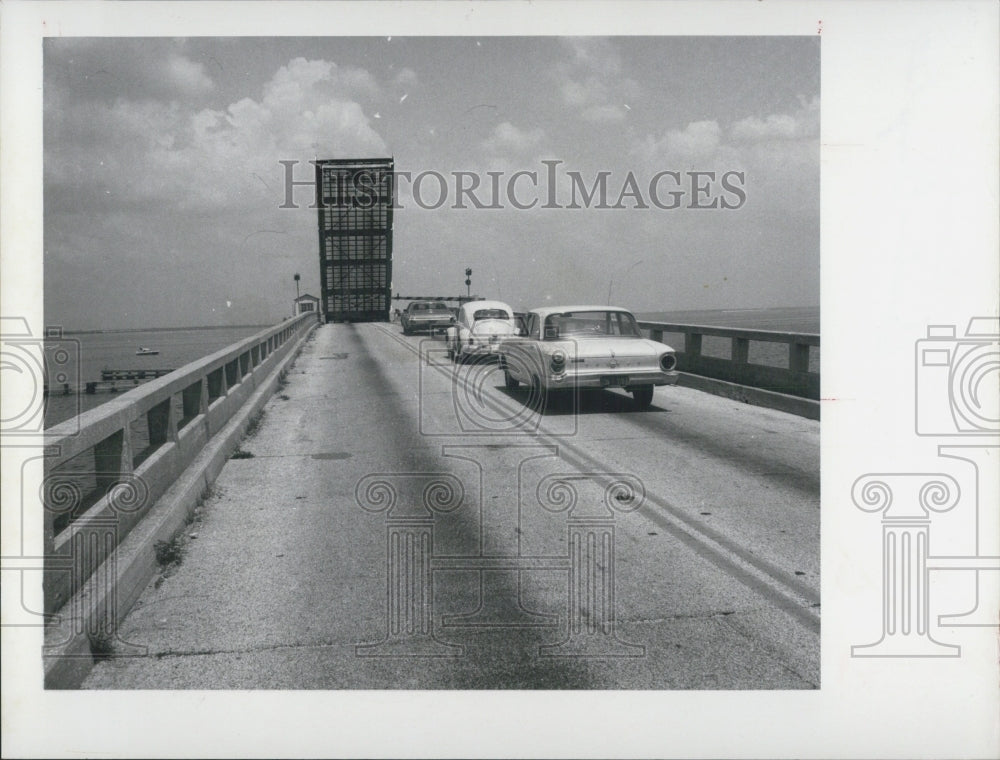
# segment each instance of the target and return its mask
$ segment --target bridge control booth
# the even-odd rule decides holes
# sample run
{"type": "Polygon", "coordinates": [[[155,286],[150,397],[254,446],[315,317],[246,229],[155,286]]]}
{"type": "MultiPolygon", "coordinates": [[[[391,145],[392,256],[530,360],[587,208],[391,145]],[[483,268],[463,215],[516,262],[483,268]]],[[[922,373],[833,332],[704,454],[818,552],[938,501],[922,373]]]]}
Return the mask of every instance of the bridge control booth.
{"type": "Polygon", "coordinates": [[[320,314],[320,318],[322,318],[319,298],[310,294],[303,294],[296,298],[294,304],[294,315],[297,316],[306,313],[315,313],[320,314]]]}

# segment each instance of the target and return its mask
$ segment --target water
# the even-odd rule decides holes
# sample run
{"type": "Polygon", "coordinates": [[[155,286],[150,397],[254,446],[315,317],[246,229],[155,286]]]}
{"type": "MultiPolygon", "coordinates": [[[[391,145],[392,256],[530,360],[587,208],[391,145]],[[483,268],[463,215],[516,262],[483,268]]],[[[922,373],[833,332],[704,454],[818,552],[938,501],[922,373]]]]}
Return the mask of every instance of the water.
{"type": "MultiPolygon", "coordinates": [[[[73,390],[88,382],[100,380],[102,369],[177,369],[263,330],[264,326],[172,328],[141,331],[126,330],[65,333],[61,340],[46,339],[45,343],[50,394],[45,411],[45,427],[49,427],[115,398],[116,394],[100,391],[92,395],[71,393],[67,396],[61,395],[62,383],[68,383],[73,390]],[[160,354],[152,356],[135,356],[140,345],[158,350],[160,354]]],[[[119,387],[127,391],[133,384],[122,382],[119,387]]]]}
{"type": "MultiPolygon", "coordinates": [[[[656,312],[646,312],[635,315],[641,320],[701,325],[816,334],[820,334],[820,311],[818,307],[782,307],[778,308],[725,310],[699,310],[656,312]]],[[[788,367],[788,345],[759,341],[749,341],[749,363],[780,367],[788,367]]],[[[702,355],[728,359],[731,355],[731,339],[714,336],[703,336],[702,355]]],[[[677,333],[664,333],[663,341],[677,350],[684,350],[684,335],[677,333]]],[[[809,371],[820,373],[821,356],[819,346],[811,346],[810,350],[809,371]]]]}
{"type": "Polygon", "coordinates": [[[762,309],[664,311],[666,312],[646,312],[636,315],[640,320],[659,321],[678,323],[793,332],[820,333],[820,311],[818,307],[782,307],[762,309]]]}

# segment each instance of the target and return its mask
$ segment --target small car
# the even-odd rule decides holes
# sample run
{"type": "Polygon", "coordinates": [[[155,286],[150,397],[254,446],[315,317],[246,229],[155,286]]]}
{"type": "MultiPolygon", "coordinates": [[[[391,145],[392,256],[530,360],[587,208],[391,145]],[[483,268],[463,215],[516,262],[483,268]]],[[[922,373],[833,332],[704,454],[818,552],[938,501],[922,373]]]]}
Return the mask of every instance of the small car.
{"type": "Polygon", "coordinates": [[[401,314],[400,319],[405,336],[418,331],[429,331],[432,335],[436,329],[450,326],[454,320],[454,314],[450,308],[442,302],[434,301],[414,301],[409,303],[405,310],[401,314]]]}
{"type": "Polygon", "coordinates": [[[512,308],[501,301],[478,300],[464,303],[459,309],[455,324],[447,329],[446,336],[449,356],[459,363],[469,358],[480,356],[496,356],[502,342],[519,334],[519,329],[512,308]]]}
{"type": "Polygon", "coordinates": [[[634,315],[623,307],[584,305],[537,308],[526,314],[525,336],[501,342],[498,357],[508,391],[523,383],[531,389],[531,396],[536,402],[555,389],[621,388],[632,394],[635,408],[646,409],[652,402],[655,386],[675,385],[679,378],[676,355],[671,346],[642,337],[634,315]]]}

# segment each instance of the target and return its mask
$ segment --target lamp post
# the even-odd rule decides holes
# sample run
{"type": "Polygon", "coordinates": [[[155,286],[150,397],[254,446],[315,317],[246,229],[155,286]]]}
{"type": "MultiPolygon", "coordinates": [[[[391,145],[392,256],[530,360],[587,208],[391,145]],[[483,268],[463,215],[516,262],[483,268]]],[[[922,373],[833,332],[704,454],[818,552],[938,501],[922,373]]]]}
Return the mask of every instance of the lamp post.
{"type": "Polygon", "coordinates": [[[297,273],[295,273],[293,278],[295,283],[296,289],[296,301],[298,301],[299,295],[299,289],[300,275],[297,273]]]}
{"type": "MultiPolygon", "coordinates": [[[[612,290],[614,278],[614,272],[609,280],[609,284],[607,301],[607,305],[611,305],[611,300],[612,290]]],[[[637,260],[626,269],[622,274],[626,274],[637,266],[642,263],[642,260],[637,260]]]]}

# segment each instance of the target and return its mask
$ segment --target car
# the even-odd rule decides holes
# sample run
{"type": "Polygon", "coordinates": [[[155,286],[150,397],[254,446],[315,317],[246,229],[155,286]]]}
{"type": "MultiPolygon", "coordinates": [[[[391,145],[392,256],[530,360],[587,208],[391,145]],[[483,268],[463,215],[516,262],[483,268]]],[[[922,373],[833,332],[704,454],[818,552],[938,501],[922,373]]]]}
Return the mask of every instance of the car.
{"type": "Polygon", "coordinates": [[[504,302],[488,300],[478,300],[464,303],[459,307],[455,324],[447,329],[446,336],[449,356],[459,363],[473,357],[496,356],[502,342],[519,334],[519,329],[512,308],[504,302]]]}
{"type": "Polygon", "coordinates": [[[506,388],[511,391],[523,383],[532,391],[530,396],[536,404],[554,389],[620,388],[632,394],[635,408],[645,409],[652,403],[655,386],[674,385],[679,379],[676,354],[670,346],[643,337],[633,314],[624,308],[608,306],[581,305],[547,307],[531,310],[526,314],[525,335],[503,342],[499,347],[498,362],[504,374],[506,388]]]}
{"type": "Polygon", "coordinates": [[[405,335],[411,335],[418,331],[427,331],[433,334],[436,329],[450,326],[454,320],[454,313],[445,303],[437,301],[414,301],[409,303],[405,310],[401,313],[400,320],[405,335]]]}

